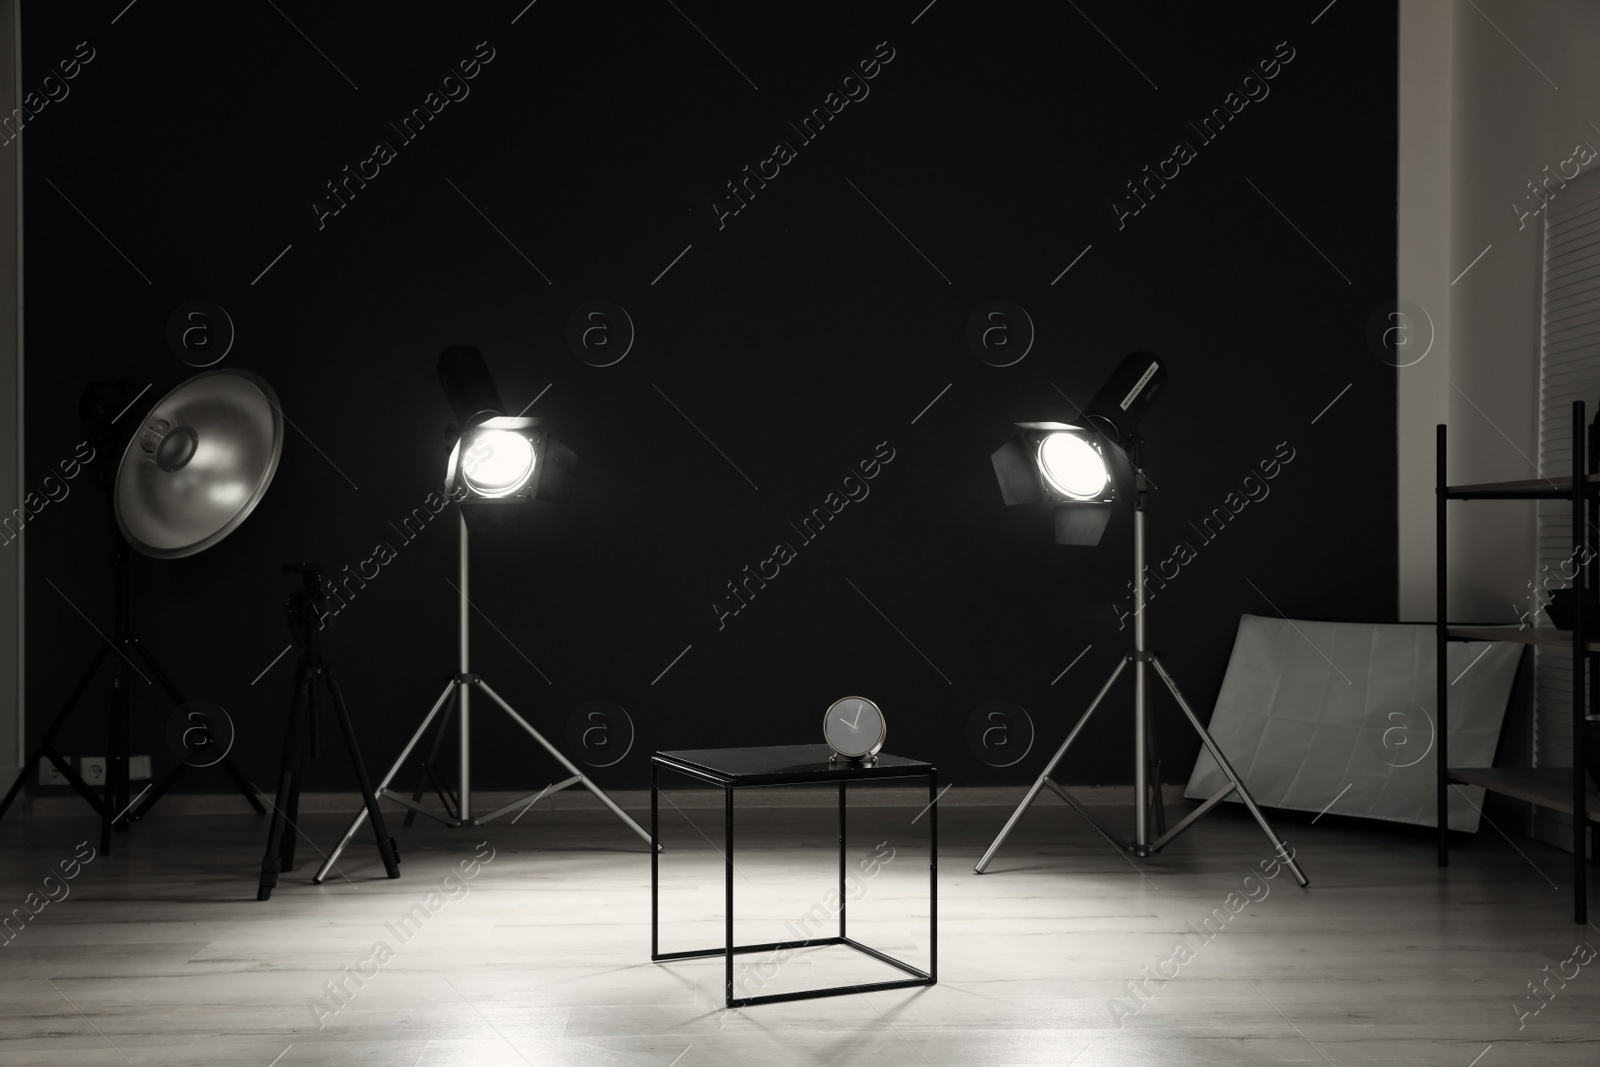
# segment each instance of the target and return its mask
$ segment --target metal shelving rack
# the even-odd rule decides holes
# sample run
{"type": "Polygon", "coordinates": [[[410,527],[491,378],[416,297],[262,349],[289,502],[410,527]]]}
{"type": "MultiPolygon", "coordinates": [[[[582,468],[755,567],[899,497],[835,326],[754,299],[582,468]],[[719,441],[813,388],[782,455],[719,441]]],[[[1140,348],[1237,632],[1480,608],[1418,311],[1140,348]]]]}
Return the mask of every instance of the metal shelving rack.
{"type": "MultiPolygon", "coordinates": [[[[1436,428],[1436,474],[1437,694],[1438,728],[1436,764],[1438,827],[1438,865],[1448,866],[1448,791],[1451,784],[1471,785],[1572,815],[1574,922],[1587,922],[1587,879],[1586,832],[1590,823],[1600,824],[1600,793],[1586,781],[1584,735],[1588,692],[1585,684],[1591,670],[1599,664],[1600,647],[1588,640],[1582,596],[1576,597],[1571,633],[1531,627],[1452,626],[1447,622],[1446,505],[1450,500],[1514,500],[1571,499],[1572,505],[1574,560],[1587,560],[1592,546],[1589,534],[1600,497],[1600,474],[1588,472],[1584,403],[1573,403],[1572,475],[1568,477],[1449,486],[1446,469],[1446,426],[1436,428]],[[1570,649],[1573,665],[1573,768],[1461,768],[1448,765],[1448,703],[1449,683],[1446,650],[1448,640],[1506,641],[1551,648],[1570,649]]],[[[1588,563],[1577,572],[1581,588],[1595,589],[1594,564],[1588,563]]]]}

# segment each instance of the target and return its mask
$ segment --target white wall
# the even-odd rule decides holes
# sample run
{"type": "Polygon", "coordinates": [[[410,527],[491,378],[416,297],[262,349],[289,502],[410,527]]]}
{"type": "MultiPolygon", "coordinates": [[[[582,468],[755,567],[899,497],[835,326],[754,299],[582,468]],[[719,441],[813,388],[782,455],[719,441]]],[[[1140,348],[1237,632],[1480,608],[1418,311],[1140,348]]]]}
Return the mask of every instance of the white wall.
{"type": "MultiPolygon", "coordinates": [[[[1511,204],[1525,202],[1527,183],[1569,156],[1578,141],[1600,147],[1600,69],[1593,58],[1600,41],[1600,5],[1580,0],[1476,0],[1401,0],[1398,291],[1430,312],[1440,334],[1424,362],[1398,372],[1400,574],[1399,617],[1412,620],[1433,619],[1434,500],[1433,426],[1443,418],[1449,430],[1451,482],[1508,480],[1536,477],[1542,218],[1530,218],[1522,230],[1511,204]],[[1464,277],[1450,284],[1485,248],[1489,249],[1464,277]]],[[[1457,620],[1512,621],[1534,570],[1534,511],[1527,503],[1471,502],[1450,505],[1450,614],[1457,620]]]]}
{"type": "Polygon", "coordinates": [[[1399,545],[1399,618],[1409,622],[1435,619],[1434,426],[1449,421],[1450,315],[1452,109],[1454,6],[1447,0],[1404,0],[1400,7],[1400,41],[1397,257],[1397,296],[1424,309],[1427,318],[1409,322],[1408,345],[1431,345],[1420,362],[1397,370],[1399,545]]]}
{"type": "MultiPolygon", "coordinates": [[[[21,140],[0,147],[0,427],[0,512],[19,506],[22,497],[21,464],[22,405],[21,376],[21,140]]],[[[21,751],[22,709],[22,571],[22,541],[0,549],[0,790],[8,789],[21,751]]],[[[19,95],[20,65],[19,17],[15,0],[0,0],[0,114],[10,115],[19,95]]]]}
{"type": "MultiPolygon", "coordinates": [[[[1453,483],[1527,479],[1542,473],[1537,469],[1543,215],[1519,219],[1519,211],[1534,208],[1527,182],[1538,183],[1581,143],[1600,149],[1600,70],[1592,57],[1600,41],[1600,4],[1578,0],[1401,0],[1398,295],[1427,308],[1439,330],[1434,348],[1420,364],[1398,371],[1400,618],[1434,619],[1434,425],[1443,419],[1449,428],[1449,480],[1453,483]]],[[[1534,504],[1480,501],[1449,505],[1449,615],[1456,621],[1515,621],[1537,567],[1534,504]]],[[[1534,836],[1563,848],[1571,841],[1562,818],[1546,812],[1533,822],[1534,836]]],[[[1583,170],[1600,173],[1600,158],[1583,170]]]]}

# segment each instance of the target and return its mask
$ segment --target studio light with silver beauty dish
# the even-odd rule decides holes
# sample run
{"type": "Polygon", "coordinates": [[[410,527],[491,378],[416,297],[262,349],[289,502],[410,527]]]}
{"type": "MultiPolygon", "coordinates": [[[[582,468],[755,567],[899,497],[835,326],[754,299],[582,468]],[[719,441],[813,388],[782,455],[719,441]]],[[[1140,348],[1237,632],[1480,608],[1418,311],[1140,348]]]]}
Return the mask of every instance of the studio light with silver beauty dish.
{"type": "MultiPolygon", "coordinates": [[[[178,385],[139,414],[138,406],[146,391],[129,382],[99,383],[86,390],[79,409],[95,454],[88,464],[90,476],[107,491],[115,608],[109,633],[60,711],[50,723],[0,807],[2,817],[41,761],[48,760],[101,817],[101,851],[110,851],[112,828],[124,829],[144,816],[193,765],[184,761],[138,797],[130,799],[128,770],[132,696],[138,685],[158,685],[178,708],[189,706],[164,668],[133,630],[129,549],[158,560],[178,559],[211,549],[240,527],[261,502],[277,470],[284,439],[284,419],[272,386],[248,370],[206,370],[178,385]],[[115,653],[107,724],[106,777],[103,794],[98,797],[54,748],[55,739],[111,654],[115,653]]],[[[216,761],[259,815],[265,813],[254,789],[225,754],[216,761]]],[[[221,725],[197,709],[193,733],[202,744],[214,744],[221,725]]]]}

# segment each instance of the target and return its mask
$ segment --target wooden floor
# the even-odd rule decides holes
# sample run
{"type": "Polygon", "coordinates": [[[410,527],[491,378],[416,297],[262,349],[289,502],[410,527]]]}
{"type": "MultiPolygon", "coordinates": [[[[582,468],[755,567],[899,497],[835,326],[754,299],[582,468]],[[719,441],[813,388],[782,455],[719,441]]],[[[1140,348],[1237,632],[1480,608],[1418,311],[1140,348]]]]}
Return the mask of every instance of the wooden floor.
{"type": "MultiPolygon", "coordinates": [[[[1154,860],[1131,863],[1058,802],[1042,800],[984,877],[970,869],[1007,814],[1002,808],[941,805],[938,986],[721,1011],[722,959],[651,964],[648,852],[606,812],[536,811],[468,833],[431,825],[400,830],[403,878],[385,880],[369,838],[357,840],[327,885],[308,884],[318,854],[308,845],[269,903],[253,899],[265,828],[255,817],[156,815],[90,862],[0,952],[0,1064],[265,1067],[473,1065],[702,1065],[1305,1064],[1482,1067],[1600,1064],[1600,962],[1566,963],[1580,943],[1600,947],[1600,930],[1572,924],[1567,856],[1489,828],[1463,840],[1448,871],[1436,868],[1429,832],[1326,818],[1280,815],[1278,829],[1296,850],[1313,887],[1258,876],[1271,847],[1240,810],[1218,810],[1154,860]],[[471,880],[442,881],[471,859],[486,840],[471,880]]],[[[837,829],[828,809],[741,811],[736,884],[740,942],[773,942],[832,915],[837,829]]],[[[850,935],[921,967],[927,964],[927,821],[912,808],[852,809],[850,935]]],[[[722,918],[721,810],[663,808],[663,951],[721,944],[722,918]]],[[[97,833],[88,818],[12,818],[0,824],[0,912],[43,899],[46,875],[97,833]]],[[[893,977],[892,971],[848,950],[828,947],[783,958],[740,957],[738,982],[754,993],[893,977]]],[[[302,829],[325,849],[343,820],[308,814],[302,829]]]]}

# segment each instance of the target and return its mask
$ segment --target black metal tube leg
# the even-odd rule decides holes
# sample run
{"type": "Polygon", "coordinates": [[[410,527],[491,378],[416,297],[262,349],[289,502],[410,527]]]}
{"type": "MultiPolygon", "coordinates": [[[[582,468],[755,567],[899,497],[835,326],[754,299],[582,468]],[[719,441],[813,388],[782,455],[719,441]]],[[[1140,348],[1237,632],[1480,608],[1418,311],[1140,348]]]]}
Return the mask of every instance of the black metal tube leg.
{"type": "Polygon", "coordinates": [[[298,771],[303,709],[301,703],[305,689],[302,678],[308,667],[302,663],[298,672],[280,758],[278,786],[270,820],[266,847],[262,862],[258,890],[258,901],[268,900],[282,870],[282,834],[294,832],[284,811],[294,786],[294,776],[298,771]]]}
{"type": "Polygon", "coordinates": [[[287,766],[281,767],[276,801],[269,825],[268,841],[261,868],[258,886],[258,902],[270,899],[272,889],[276,886],[282,866],[282,841],[284,833],[293,834],[293,829],[287,826],[288,821],[282,809],[295,785],[294,777],[299,769],[287,766]]]}
{"type": "Polygon", "coordinates": [[[839,787],[839,927],[838,935],[842,938],[846,936],[846,909],[847,905],[846,884],[847,851],[846,844],[846,783],[840,780],[839,787]]]}
{"type": "Polygon", "coordinates": [[[167,693],[169,697],[176,705],[181,706],[186,702],[184,697],[177,689],[160,664],[137,637],[129,637],[127,643],[128,650],[134,653],[148,667],[158,683],[167,693]]]}
{"type": "Polygon", "coordinates": [[[119,721],[123,706],[122,694],[126,687],[125,666],[119,662],[116,667],[108,714],[105,766],[103,770],[101,822],[101,853],[110,855],[113,821],[117,813],[114,786],[114,776],[110,772],[117,744],[121,733],[119,721]]]}
{"type": "MultiPolygon", "coordinates": [[[[93,680],[110,651],[110,645],[102,645],[66,702],[58,712],[46,730],[28,761],[19,772],[11,788],[0,805],[0,819],[4,816],[16,798],[22,791],[41,759],[47,758],[53,740],[93,680]]],[[[98,812],[100,805],[99,798],[93,796],[74,772],[69,778],[69,782],[98,812]]]]}
{"type": "Polygon", "coordinates": [[[1436,698],[1438,725],[1436,752],[1437,861],[1439,867],[1447,867],[1449,858],[1448,733],[1448,637],[1446,539],[1447,502],[1446,457],[1446,426],[1440,423],[1436,429],[1436,698]]]}
{"type": "MultiPolygon", "coordinates": [[[[137,656],[175,705],[184,707],[185,699],[154,655],[137,637],[130,637],[126,645],[130,653],[137,656]]],[[[180,762],[161,783],[150,790],[136,809],[122,820],[123,828],[144,818],[161,798],[165,796],[173,784],[189,770],[189,765],[180,762]]],[[[266,814],[255,789],[234,763],[230,755],[225,756],[217,763],[257,814],[266,814]]],[[[211,736],[209,722],[203,722],[209,740],[211,736]]]]}
{"type": "Polygon", "coordinates": [[[277,805],[283,812],[288,828],[280,839],[280,870],[286,872],[293,869],[295,851],[297,846],[298,802],[303,782],[303,772],[308,736],[315,729],[317,692],[315,686],[321,668],[307,661],[299,680],[297,709],[294,713],[295,748],[292,754],[292,765],[294,769],[293,788],[285,798],[280,798],[277,805]]]}
{"type": "Polygon", "coordinates": [[[171,788],[189,768],[188,764],[180,762],[151,788],[142,801],[125,819],[129,822],[139,822],[157,802],[165,796],[171,788]]]}
{"type": "Polygon", "coordinates": [[[733,997],[734,938],[734,869],[733,862],[734,840],[734,795],[732,786],[726,786],[725,791],[725,1006],[731,1009],[733,997]]]}
{"type": "Polygon", "coordinates": [[[294,750],[294,787],[286,799],[277,802],[283,810],[283,818],[291,826],[278,841],[278,870],[294,870],[294,851],[299,845],[299,796],[306,777],[306,748],[309,743],[313,756],[318,754],[317,724],[317,679],[322,673],[321,665],[310,665],[302,682],[301,713],[296,718],[301,728],[294,750]]]}
{"type": "MultiPolygon", "coordinates": [[[[1584,732],[1587,703],[1585,692],[1588,625],[1593,621],[1585,619],[1584,595],[1573,596],[1572,688],[1573,800],[1572,844],[1574,883],[1574,923],[1587,923],[1587,858],[1585,850],[1588,823],[1586,793],[1587,783],[1583,772],[1584,732]]],[[[1584,460],[1586,441],[1585,404],[1576,400],[1572,405],[1573,428],[1572,560],[1586,560],[1588,541],[1586,525],[1586,464],[1584,460]]]]}
{"type": "Polygon", "coordinates": [[[119,690],[120,706],[117,721],[117,736],[115,752],[107,756],[107,774],[113,790],[114,801],[111,813],[113,818],[113,831],[125,831],[129,828],[126,822],[117,823],[117,819],[128,807],[131,797],[129,757],[131,752],[131,724],[132,702],[131,678],[127,678],[128,685],[119,690]]]}
{"type": "Polygon", "coordinates": [[[658,803],[659,781],[659,769],[652,761],[651,770],[650,816],[651,850],[651,956],[653,960],[659,957],[659,818],[658,803]]]}
{"type": "Polygon", "coordinates": [[[937,819],[937,773],[930,770],[929,777],[930,803],[929,807],[930,829],[930,955],[929,976],[935,984],[937,980],[937,845],[938,838],[937,819]]]}
{"type": "Polygon", "coordinates": [[[0,804],[0,817],[1,819],[20,793],[38,765],[43,754],[40,750],[36,749],[19,771],[10,789],[0,804]]]}
{"type": "Polygon", "coordinates": [[[258,797],[255,789],[239,770],[232,760],[231,755],[222,758],[219,762],[223,770],[234,783],[244,797],[258,815],[264,815],[266,810],[258,797]]]}

